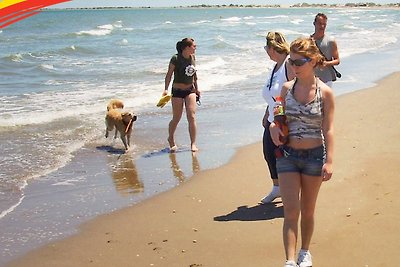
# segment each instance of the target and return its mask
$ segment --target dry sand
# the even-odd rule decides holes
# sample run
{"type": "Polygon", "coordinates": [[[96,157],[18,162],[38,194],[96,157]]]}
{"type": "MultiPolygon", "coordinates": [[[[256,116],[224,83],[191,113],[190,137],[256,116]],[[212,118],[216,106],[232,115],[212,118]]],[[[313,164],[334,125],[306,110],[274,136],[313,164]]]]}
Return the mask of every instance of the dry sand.
{"type": "MultiPolygon", "coordinates": [[[[278,201],[271,205],[257,205],[259,201],[270,188],[271,184],[263,157],[261,142],[240,149],[230,163],[218,169],[200,172],[187,182],[178,187],[132,207],[100,217],[82,226],[80,234],[45,246],[11,263],[6,266],[103,266],[172,266],[176,267],[203,266],[283,266],[284,254],[281,234],[283,218],[282,204],[278,201]]],[[[399,173],[400,159],[400,92],[398,88],[400,81],[400,74],[396,73],[379,82],[379,86],[338,97],[336,101],[334,175],[330,181],[323,184],[320,194],[316,214],[316,227],[311,248],[314,258],[314,266],[370,266],[393,266],[399,247],[400,233],[397,229],[400,224],[400,194],[396,193],[400,185],[399,173]]]]}

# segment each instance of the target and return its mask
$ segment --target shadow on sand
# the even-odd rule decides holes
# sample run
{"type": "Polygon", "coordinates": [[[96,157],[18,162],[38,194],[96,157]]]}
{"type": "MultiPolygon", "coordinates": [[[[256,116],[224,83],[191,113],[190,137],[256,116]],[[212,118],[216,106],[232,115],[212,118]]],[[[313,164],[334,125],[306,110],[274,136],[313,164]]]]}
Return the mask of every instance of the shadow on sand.
{"type": "Polygon", "coordinates": [[[97,146],[96,149],[101,151],[105,151],[111,154],[122,155],[120,154],[125,154],[125,150],[123,149],[113,148],[115,147],[109,146],[97,146]]]}
{"type": "Polygon", "coordinates": [[[233,211],[228,214],[214,217],[214,221],[218,221],[222,222],[227,221],[252,221],[271,220],[277,218],[284,218],[283,210],[283,206],[276,206],[281,202],[275,202],[275,203],[253,206],[254,207],[242,206],[238,207],[235,211],[233,211]]]}

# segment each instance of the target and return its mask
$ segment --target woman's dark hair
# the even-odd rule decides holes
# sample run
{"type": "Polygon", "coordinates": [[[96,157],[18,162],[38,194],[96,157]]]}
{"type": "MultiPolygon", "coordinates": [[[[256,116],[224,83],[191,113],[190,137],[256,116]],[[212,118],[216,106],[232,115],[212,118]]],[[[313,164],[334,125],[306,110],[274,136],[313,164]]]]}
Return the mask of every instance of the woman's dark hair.
{"type": "Polygon", "coordinates": [[[183,50],[187,47],[189,47],[193,45],[194,41],[194,39],[190,38],[185,38],[181,40],[182,41],[177,42],[176,47],[177,52],[180,54],[181,54],[183,50]]]}

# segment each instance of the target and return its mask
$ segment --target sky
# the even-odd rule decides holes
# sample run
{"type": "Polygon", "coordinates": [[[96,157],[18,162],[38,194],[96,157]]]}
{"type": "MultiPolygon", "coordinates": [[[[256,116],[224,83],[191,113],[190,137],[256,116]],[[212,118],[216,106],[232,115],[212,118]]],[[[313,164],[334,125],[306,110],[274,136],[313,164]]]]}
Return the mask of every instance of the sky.
{"type": "Polygon", "coordinates": [[[341,4],[367,2],[373,2],[378,4],[395,3],[399,0],[72,0],[72,1],[52,6],[55,8],[71,8],[94,7],[127,7],[125,6],[134,7],[160,7],[183,6],[199,5],[203,4],[210,5],[227,5],[231,4],[238,5],[272,5],[276,4],[285,5],[289,5],[306,2],[311,4],[314,3],[341,4]]]}

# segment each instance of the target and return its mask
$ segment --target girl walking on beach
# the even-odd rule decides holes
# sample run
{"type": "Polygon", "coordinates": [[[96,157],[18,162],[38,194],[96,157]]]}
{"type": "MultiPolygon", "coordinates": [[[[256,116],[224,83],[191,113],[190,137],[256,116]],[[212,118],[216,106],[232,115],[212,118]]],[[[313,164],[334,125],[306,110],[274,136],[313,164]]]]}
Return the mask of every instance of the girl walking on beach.
{"type": "Polygon", "coordinates": [[[264,47],[270,59],[276,62],[275,66],[262,91],[262,95],[268,105],[263,118],[262,123],[264,128],[263,141],[263,154],[268,166],[271,178],[273,182],[273,187],[270,193],[263,198],[260,202],[263,204],[269,203],[280,196],[278,177],[276,169],[276,160],[274,152],[277,147],[275,145],[272,141],[269,129],[270,124],[274,119],[273,109],[275,104],[275,98],[280,95],[281,89],[284,82],[294,79],[294,73],[288,64],[289,46],[283,34],[278,32],[268,32],[266,39],[266,45],[264,47]]]}
{"type": "Polygon", "coordinates": [[[193,152],[198,150],[196,143],[196,133],[197,129],[195,116],[196,110],[196,96],[200,96],[197,84],[197,78],[195,65],[195,55],[196,45],[193,39],[189,38],[185,38],[175,44],[178,53],[172,56],[165,78],[165,87],[162,95],[164,96],[168,94],[168,90],[173,74],[174,78],[172,85],[172,105],[173,117],[169,124],[169,133],[168,140],[171,152],[178,150],[174,138],[174,136],[177,126],[182,116],[184,106],[185,106],[187,119],[188,121],[191,144],[191,149],[193,152]]]}
{"type": "Polygon", "coordinates": [[[272,140],[276,145],[280,146],[283,156],[277,159],[277,169],[281,194],[284,210],[283,239],[286,257],[285,267],[294,266],[307,267],[312,265],[312,260],[309,248],[314,228],[314,215],[317,197],[322,182],[330,179],[332,175],[333,149],[334,138],[333,133],[334,101],[332,89],[316,77],[314,71],[324,60],[312,38],[300,38],[291,43],[289,63],[292,65],[296,78],[284,84],[281,93],[284,100],[289,131],[287,144],[280,143],[279,136],[283,134],[275,123],[271,123],[270,128],[272,140]],[[296,260],[295,258],[298,233],[298,221],[301,214],[301,247],[296,260]]]}

